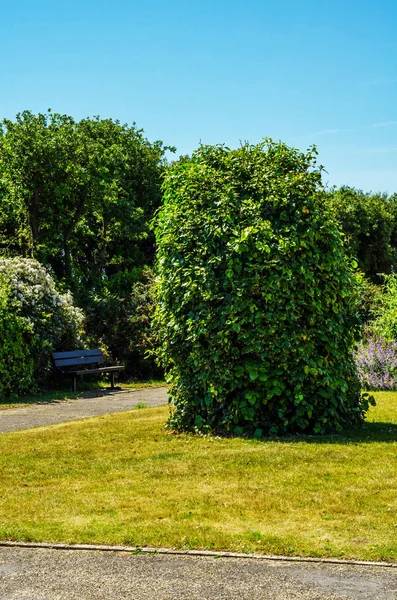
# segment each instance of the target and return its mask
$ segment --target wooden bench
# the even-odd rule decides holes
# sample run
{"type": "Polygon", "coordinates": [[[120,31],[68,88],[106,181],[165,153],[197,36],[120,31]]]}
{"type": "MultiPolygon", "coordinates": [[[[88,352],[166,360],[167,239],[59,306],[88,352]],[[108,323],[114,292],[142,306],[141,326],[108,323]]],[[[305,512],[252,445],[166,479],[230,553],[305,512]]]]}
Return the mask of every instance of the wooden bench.
{"type": "Polygon", "coordinates": [[[55,367],[62,373],[73,377],[73,392],[77,391],[77,377],[92,374],[109,372],[111,375],[111,389],[115,389],[114,380],[114,373],[123,370],[125,366],[109,366],[92,368],[92,365],[97,365],[105,360],[101,349],[94,349],[92,350],[77,350],[62,352],[54,352],[52,355],[55,367]]]}

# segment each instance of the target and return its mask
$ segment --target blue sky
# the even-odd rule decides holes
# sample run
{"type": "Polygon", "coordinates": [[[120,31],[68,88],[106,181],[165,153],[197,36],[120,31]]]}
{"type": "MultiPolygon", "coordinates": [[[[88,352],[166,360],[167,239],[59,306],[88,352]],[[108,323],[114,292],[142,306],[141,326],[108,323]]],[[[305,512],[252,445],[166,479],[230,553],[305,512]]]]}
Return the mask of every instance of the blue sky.
{"type": "Polygon", "coordinates": [[[83,0],[58,3],[45,0],[4,0],[1,7],[0,44],[1,77],[0,116],[12,118],[20,111],[44,112],[47,108],[79,118],[96,115],[137,123],[151,141],[158,139],[177,147],[177,155],[190,153],[201,143],[223,143],[235,148],[244,140],[255,143],[268,136],[304,150],[313,143],[319,148],[319,161],[327,170],[323,180],[330,185],[350,185],[369,191],[397,192],[397,4],[396,0],[361,1],[283,1],[279,2],[222,0],[191,2],[185,1],[83,0]]]}

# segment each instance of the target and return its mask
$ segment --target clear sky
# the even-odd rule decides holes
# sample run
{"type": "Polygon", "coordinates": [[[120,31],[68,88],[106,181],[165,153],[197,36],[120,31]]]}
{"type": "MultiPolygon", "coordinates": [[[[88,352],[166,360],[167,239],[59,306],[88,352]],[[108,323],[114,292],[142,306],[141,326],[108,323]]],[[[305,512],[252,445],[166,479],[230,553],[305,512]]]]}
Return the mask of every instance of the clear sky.
{"type": "Polygon", "coordinates": [[[62,2],[43,0],[2,0],[1,5],[0,48],[1,71],[0,117],[14,118],[18,111],[45,112],[47,108],[79,118],[96,115],[137,123],[151,142],[158,139],[177,147],[177,155],[190,153],[201,143],[224,143],[233,148],[246,140],[254,144],[268,136],[304,150],[313,143],[319,148],[319,161],[328,172],[323,179],[331,185],[350,185],[369,191],[397,192],[397,0],[272,1],[258,0],[169,1],[149,0],[70,0],[62,2]]]}

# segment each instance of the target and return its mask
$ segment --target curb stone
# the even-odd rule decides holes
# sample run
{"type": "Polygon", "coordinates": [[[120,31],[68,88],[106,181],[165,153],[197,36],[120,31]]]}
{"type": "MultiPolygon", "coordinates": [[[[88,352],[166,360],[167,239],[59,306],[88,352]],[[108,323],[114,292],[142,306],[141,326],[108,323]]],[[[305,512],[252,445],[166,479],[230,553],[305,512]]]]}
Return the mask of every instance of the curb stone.
{"type": "Polygon", "coordinates": [[[0,541],[0,547],[12,547],[63,550],[74,550],[116,552],[128,552],[134,554],[162,554],[188,556],[198,556],[220,558],[228,558],[249,559],[294,562],[302,562],[332,564],[364,566],[367,567],[382,567],[397,568],[397,562],[367,561],[343,559],[307,557],[296,557],[280,555],[264,555],[252,553],[244,553],[221,551],[193,550],[179,550],[171,548],[162,548],[131,546],[96,545],[86,544],[71,544],[36,542],[0,541]]]}

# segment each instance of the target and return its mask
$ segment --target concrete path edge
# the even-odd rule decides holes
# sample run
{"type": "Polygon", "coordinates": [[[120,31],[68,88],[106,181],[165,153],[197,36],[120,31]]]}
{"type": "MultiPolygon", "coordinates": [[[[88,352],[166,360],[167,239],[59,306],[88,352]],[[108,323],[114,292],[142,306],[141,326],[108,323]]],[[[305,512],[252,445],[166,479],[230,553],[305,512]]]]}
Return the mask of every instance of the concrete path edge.
{"type": "Polygon", "coordinates": [[[267,555],[220,551],[192,550],[179,550],[171,548],[163,548],[131,546],[96,545],[86,544],[69,544],[37,542],[0,541],[0,547],[9,547],[47,549],[64,550],[81,550],[94,551],[117,552],[127,552],[137,554],[162,554],[188,556],[193,556],[235,558],[240,558],[292,562],[304,562],[361,566],[374,567],[384,567],[397,568],[397,563],[355,560],[311,557],[296,557],[280,555],[267,555]]]}

